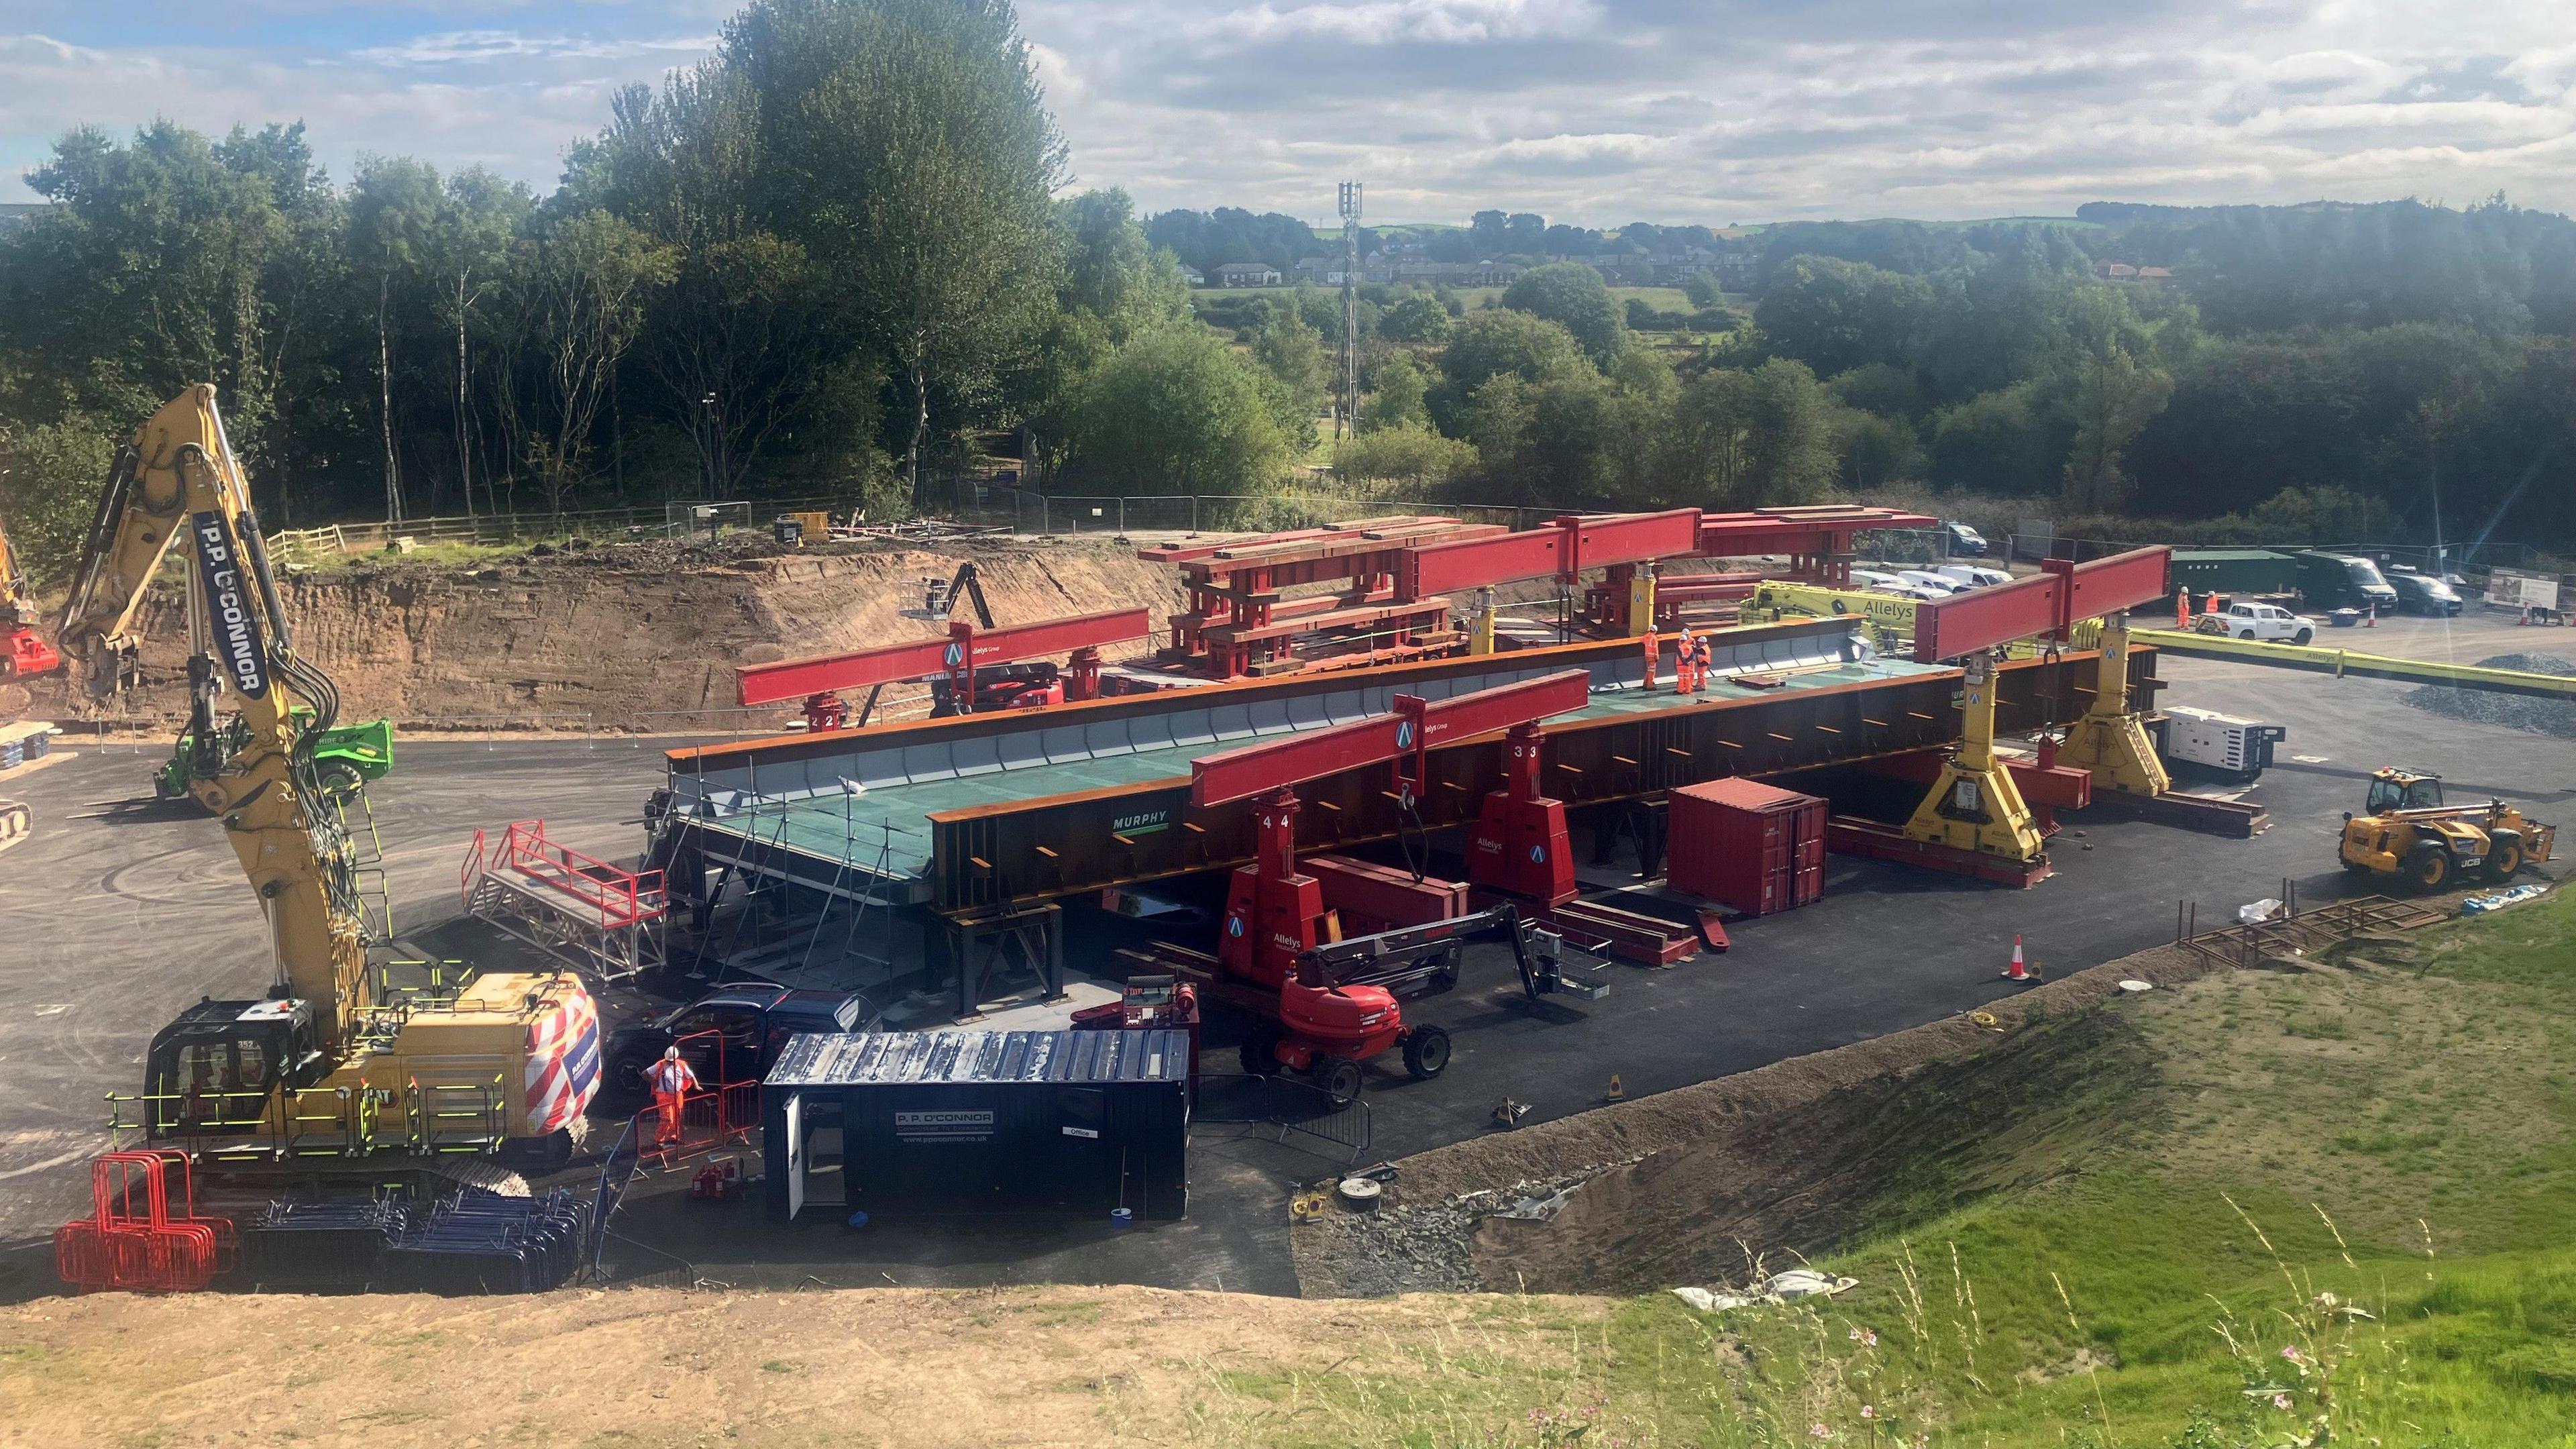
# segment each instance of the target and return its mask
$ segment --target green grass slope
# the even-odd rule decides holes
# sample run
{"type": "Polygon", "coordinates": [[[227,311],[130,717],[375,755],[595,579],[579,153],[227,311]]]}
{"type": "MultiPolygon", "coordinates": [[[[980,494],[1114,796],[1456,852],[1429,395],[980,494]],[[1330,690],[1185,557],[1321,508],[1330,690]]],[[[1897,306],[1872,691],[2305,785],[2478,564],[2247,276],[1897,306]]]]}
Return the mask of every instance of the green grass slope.
{"type": "Polygon", "coordinates": [[[1994,1092],[2028,1091],[2043,1080],[2084,1100],[1996,1105],[1998,1118],[2045,1125],[1964,1146],[1946,1135],[1872,1190],[1888,1230],[1822,1265],[1861,1283],[1831,1302],[1698,1314],[1661,1292],[1627,1301],[1602,1319],[1531,1320],[1533,1341],[1563,1335],[1554,1356],[1521,1352],[1510,1372],[1424,1344],[1320,1382],[1234,1385],[1267,1411],[1240,1422],[1263,1442],[1436,1444],[2158,1446],[2381,1445],[2576,1446],[2576,893],[2405,936],[2356,942],[2307,970],[2230,971],[2043,1028],[2053,1049],[2137,1056],[2145,1069],[2033,1075],[2024,1049],[1998,1053],[1994,1092]]]}

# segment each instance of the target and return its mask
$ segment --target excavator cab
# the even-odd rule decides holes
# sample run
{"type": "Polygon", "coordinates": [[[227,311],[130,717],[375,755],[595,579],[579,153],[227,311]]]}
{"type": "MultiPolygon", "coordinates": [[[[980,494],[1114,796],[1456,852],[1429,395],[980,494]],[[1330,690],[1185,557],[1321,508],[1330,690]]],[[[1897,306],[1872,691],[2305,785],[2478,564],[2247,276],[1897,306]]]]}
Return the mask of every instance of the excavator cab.
{"type": "Polygon", "coordinates": [[[222,1001],[204,998],[154,1035],[147,1054],[144,1124],[150,1139],[244,1136],[259,1131],[269,1119],[268,1105],[278,1089],[308,1086],[323,1072],[324,1060],[315,1042],[311,1011],[305,1003],[290,1000],[222,1001]]]}

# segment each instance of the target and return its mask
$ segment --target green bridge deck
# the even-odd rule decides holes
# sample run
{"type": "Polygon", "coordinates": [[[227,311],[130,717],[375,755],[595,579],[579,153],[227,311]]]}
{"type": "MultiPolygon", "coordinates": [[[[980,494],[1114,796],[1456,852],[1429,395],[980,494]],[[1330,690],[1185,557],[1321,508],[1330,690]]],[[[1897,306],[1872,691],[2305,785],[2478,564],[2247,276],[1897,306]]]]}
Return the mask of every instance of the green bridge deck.
{"type": "MultiPolygon", "coordinates": [[[[1195,812],[1185,804],[1192,760],[1262,739],[1387,712],[1399,691],[1440,698],[1577,666],[1591,672],[1593,694],[1581,710],[1549,720],[1549,792],[1575,805],[1629,798],[1720,775],[1773,773],[1952,743],[1958,730],[1951,698],[1959,670],[1869,656],[1844,620],[1804,620],[1719,633],[1713,683],[1693,697],[1673,693],[1668,653],[1658,689],[1640,689],[1641,649],[1626,640],[1119,698],[1010,714],[965,717],[671,752],[670,859],[686,855],[840,894],[884,892],[960,917],[1237,862],[1250,857],[1249,804],[1195,812]]],[[[1300,847],[1320,848],[1387,836],[1397,828],[1377,770],[1299,789],[1322,807],[1301,812],[1300,847]]],[[[1436,750],[1422,823],[1435,829],[1464,820],[1501,775],[1496,735],[1436,750]]],[[[2065,720],[2090,701],[2071,657],[2006,665],[2001,709],[2009,728],[2065,720]]],[[[2136,672],[2151,691],[2151,663],[2136,672]]]]}

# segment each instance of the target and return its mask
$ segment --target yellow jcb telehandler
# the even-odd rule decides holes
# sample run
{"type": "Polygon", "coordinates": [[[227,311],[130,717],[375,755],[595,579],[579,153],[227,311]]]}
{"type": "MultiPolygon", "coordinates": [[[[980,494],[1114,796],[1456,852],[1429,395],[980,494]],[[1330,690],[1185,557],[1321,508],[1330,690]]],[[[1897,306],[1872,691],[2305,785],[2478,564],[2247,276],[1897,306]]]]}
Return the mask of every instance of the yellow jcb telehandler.
{"type": "Polygon", "coordinates": [[[2482,805],[2445,806],[2438,775],[2383,767],[2372,774],[2363,814],[2346,814],[2339,849],[2340,862],[2348,872],[2400,877],[2422,891],[2449,889],[2462,873],[2483,872],[2498,881],[2508,880],[2529,863],[2551,859],[2556,827],[2530,820],[2515,807],[2493,798],[2482,805]]]}

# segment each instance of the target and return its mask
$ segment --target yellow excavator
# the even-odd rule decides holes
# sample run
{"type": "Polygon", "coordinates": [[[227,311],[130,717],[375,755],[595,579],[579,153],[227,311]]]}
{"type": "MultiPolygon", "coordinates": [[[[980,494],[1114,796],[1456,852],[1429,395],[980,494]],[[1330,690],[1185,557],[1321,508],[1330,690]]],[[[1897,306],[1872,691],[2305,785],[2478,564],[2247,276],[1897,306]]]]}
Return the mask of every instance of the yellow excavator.
{"type": "Polygon", "coordinates": [[[197,385],[158,410],[119,454],[75,575],[58,638],[97,688],[123,679],[135,652],[137,612],[168,551],[184,537],[191,640],[191,735],[208,757],[194,762],[188,791],[221,824],[267,917],[275,976],[267,995],[253,1000],[199,1000],[152,1038],[141,1093],[120,1098],[116,1127],[141,1129],[149,1146],[181,1149],[206,1167],[311,1178],[352,1171],[380,1180],[392,1157],[429,1167],[491,1155],[538,1167],[567,1157],[599,1080],[600,1031],[590,994],[570,973],[481,975],[447,989],[398,987],[372,963],[352,839],[314,767],[314,743],[335,724],[340,698],[330,678],[298,653],[240,467],[226,439],[212,386],[197,385]],[[229,695],[239,718],[217,724],[215,702],[229,695]]]}
{"type": "MultiPolygon", "coordinates": [[[[34,632],[37,610],[25,578],[9,545],[5,529],[0,527],[0,682],[44,674],[60,666],[59,654],[34,632]]],[[[23,841],[32,833],[33,811],[25,802],[0,799],[0,851],[23,841]]]]}
{"type": "Polygon", "coordinates": [[[2346,814],[2337,852],[2346,871],[2398,878],[2423,891],[2446,890],[2462,873],[2480,873],[2507,882],[2527,864],[2551,859],[2556,828],[2526,818],[2519,809],[2496,798],[2475,806],[2446,805],[2438,775],[2386,767],[2373,772],[2361,815],[2346,814]]]}

